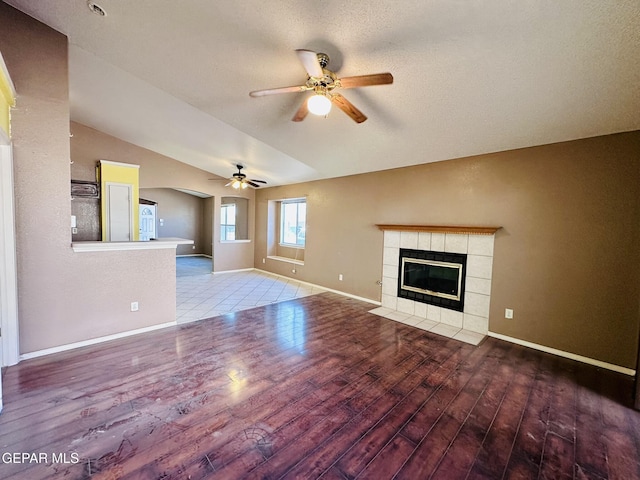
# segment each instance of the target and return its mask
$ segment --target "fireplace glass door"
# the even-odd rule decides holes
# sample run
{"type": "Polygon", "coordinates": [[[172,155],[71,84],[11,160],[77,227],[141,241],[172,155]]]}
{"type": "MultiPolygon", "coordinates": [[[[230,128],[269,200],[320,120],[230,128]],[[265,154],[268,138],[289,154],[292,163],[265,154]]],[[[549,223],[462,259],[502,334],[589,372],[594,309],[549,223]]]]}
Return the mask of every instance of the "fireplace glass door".
{"type": "Polygon", "coordinates": [[[403,269],[402,288],[432,295],[435,295],[456,300],[460,300],[461,283],[461,275],[462,265],[458,264],[443,262],[415,259],[403,258],[403,269]]]}
{"type": "Polygon", "coordinates": [[[405,249],[400,249],[398,280],[398,297],[438,306],[463,312],[466,268],[466,255],[447,252],[428,251],[405,249]]]}

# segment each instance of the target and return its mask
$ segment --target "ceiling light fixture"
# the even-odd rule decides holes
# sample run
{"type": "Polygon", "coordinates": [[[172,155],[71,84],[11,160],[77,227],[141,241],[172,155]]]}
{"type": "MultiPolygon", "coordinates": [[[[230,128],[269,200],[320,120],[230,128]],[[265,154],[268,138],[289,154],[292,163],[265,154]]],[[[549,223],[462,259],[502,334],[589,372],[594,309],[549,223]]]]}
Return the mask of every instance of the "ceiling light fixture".
{"type": "Polygon", "coordinates": [[[247,184],[244,182],[236,179],[236,180],[233,181],[231,185],[234,189],[245,189],[247,188],[247,184]]]}
{"type": "Polygon", "coordinates": [[[238,172],[233,174],[229,181],[225,186],[226,187],[230,186],[235,189],[245,189],[250,186],[254,188],[260,187],[260,184],[266,184],[267,182],[263,180],[254,179],[250,179],[246,177],[246,175],[242,173],[243,165],[237,163],[238,172]]]}
{"type": "Polygon", "coordinates": [[[309,111],[313,114],[321,116],[326,116],[330,112],[331,108],[331,102],[326,93],[316,92],[316,94],[308,99],[307,107],[309,111]]]}

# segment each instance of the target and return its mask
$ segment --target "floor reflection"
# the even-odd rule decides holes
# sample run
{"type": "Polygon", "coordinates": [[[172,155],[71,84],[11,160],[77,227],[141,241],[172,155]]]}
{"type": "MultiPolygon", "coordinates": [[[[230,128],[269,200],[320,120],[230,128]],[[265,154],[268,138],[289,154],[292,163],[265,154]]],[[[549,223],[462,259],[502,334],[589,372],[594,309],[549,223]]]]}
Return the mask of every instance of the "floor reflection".
{"type": "Polygon", "coordinates": [[[277,318],[276,330],[278,343],[284,349],[294,348],[300,353],[304,353],[306,345],[307,327],[307,321],[305,309],[298,305],[291,303],[284,302],[276,305],[277,311],[277,318]]]}
{"type": "Polygon", "coordinates": [[[247,373],[242,369],[232,368],[227,375],[230,380],[229,388],[229,392],[232,396],[233,399],[238,399],[243,390],[246,386],[248,381],[247,373]]]}

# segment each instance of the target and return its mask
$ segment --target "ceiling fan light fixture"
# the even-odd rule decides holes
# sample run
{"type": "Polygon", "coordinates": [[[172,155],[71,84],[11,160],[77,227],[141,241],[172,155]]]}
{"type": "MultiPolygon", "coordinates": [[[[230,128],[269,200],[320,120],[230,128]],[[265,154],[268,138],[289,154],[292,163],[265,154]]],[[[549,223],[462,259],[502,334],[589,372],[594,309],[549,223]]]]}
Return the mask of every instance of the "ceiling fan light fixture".
{"type": "Polygon", "coordinates": [[[239,171],[232,175],[225,187],[231,187],[237,190],[241,189],[243,190],[249,187],[258,188],[262,184],[266,185],[268,183],[264,180],[249,178],[244,174],[242,173],[243,165],[237,163],[236,167],[239,171]]]}
{"type": "Polygon", "coordinates": [[[307,105],[309,112],[316,115],[322,116],[326,116],[330,112],[331,108],[331,102],[329,98],[325,95],[321,93],[318,93],[309,98],[307,105]]]}

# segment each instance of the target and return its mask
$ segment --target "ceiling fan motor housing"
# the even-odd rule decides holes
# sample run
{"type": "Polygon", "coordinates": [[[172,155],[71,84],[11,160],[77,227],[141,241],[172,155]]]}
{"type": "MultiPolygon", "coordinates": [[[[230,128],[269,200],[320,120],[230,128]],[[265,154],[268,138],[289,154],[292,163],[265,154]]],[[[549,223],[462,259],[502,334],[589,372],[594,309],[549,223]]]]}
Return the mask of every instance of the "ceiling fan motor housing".
{"type": "Polygon", "coordinates": [[[318,62],[323,69],[326,68],[329,63],[330,59],[328,55],[324,53],[317,53],[318,62]]]}

